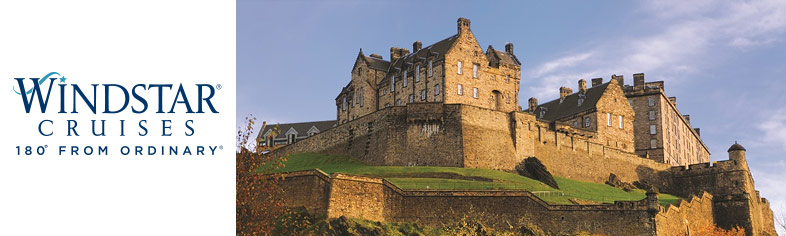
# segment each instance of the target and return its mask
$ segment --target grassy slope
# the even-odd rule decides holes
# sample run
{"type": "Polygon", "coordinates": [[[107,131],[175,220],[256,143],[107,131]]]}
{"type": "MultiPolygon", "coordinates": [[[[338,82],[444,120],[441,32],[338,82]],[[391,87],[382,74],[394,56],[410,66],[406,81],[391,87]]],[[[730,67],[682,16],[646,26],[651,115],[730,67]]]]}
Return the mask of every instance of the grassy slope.
{"type": "MultiPolygon", "coordinates": [[[[284,167],[277,169],[276,172],[284,172],[313,169],[317,168],[329,174],[336,173],[342,173],[384,178],[403,189],[517,189],[533,191],[546,191],[552,193],[541,193],[537,194],[545,201],[556,204],[570,204],[569,198],[575,198],[598,202],[611,203],[615,200],[639,200],[645,197],[644,190],[636,190],[629,192],[603,184],[579,181],[553,176],[560,187],[558,191],[538,181],[515,174],[496,170],[449,167],[429,167],[423,166],[413,167],[391,166],[370,166],[350,157],[309,153],[291,155],[285,163],[284,167]],[[424,174],[436,174],[440,174],[454,176],[454,178],[433,178],[423,177],[424,174]],[[494,181],[486,181],[472,180],[472,178],[479,179],[490,179],[494,181]]],[[[660,194],[659,198],[662,205],[678,203],[680,198],[667,194],[660,194]]]]}

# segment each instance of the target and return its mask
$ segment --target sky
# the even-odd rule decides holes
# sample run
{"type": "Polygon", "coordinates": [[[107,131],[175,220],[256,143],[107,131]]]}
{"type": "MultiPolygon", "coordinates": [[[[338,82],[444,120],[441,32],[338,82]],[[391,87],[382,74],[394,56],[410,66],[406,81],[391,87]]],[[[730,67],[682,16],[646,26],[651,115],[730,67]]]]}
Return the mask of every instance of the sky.
{"type": "Polygon", "coordinates": [[[771,201],[776,212],[786,214],[786,188],[782,182],[786,177],[786,46],[786,1],[686,1],[676,0],[654,1],[578,1],[568,2],[544,1],[530,2],[508,1],[478,3],[459,1],[256,1],[238,0],[237,5],[237,123],[240,127],[248,115],[273,123],[282,123],[336,119],[334,98],[349,81],[354,61],[360,48],[366,55],[377,53],[389,60],[389,47],[411,48],[413,41],[422,41],[424,47],[456,33],[456,20],[460,17],[471,19],[471,28],[482,48],[491,45],[501,50],[507,42],[514,43],[515,53],[522,62],[520,105],[526,107],[527,98],[536,96],[541,102],[557,98],[559,86],[577,88],[577,80],[601,77],[607,82],[613,74],[624,75],[626,84],[632,84],[633,73],[645,73],[646,81],[664,81],[667,96],[677,96],[677,107],[682,113],[691,115],[691,126],[701,129],[702,139],[710,149],[712,161],[727,159],[727,148],[736,141],[746,147],[749,165],[761,195],[771,201]]]}

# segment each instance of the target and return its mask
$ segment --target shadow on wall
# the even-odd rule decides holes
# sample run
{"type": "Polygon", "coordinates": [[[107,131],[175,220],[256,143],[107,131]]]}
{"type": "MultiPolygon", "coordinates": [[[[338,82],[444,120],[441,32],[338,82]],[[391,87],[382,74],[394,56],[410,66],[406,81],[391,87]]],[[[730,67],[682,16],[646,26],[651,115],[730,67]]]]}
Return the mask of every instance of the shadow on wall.
{"type": "Polygon", "coordinates": [[[669,192],[669,187],[670,185],[668,181],[669,177],[669,173],[665,171],[658,171],[652,168],[642,165],[638,165],[635,170],[640,181],[646,181],[646,183],[657,188],[659,192],[664,191],[669,192]]]}

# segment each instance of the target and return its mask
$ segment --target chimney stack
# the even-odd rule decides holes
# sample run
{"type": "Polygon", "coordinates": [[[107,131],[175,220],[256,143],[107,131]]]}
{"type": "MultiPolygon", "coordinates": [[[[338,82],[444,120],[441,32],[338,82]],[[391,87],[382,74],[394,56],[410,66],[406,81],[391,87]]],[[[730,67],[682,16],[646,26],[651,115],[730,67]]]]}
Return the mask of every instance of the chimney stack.
{"type": "Polygon", "coordinates": [[[536,108],[538,104],[538,102],[537,98],[533,97],[532,97],[528,99],[529,105],[529,113],[534,113],[536,108]]]}
{"type": "Polygon", "coordinates": [[[676,104],[677,102],[676,97],[668,97],[669,101],[675,106],[678,104],[676,104]]]}
{"type": "Polygon", "coordinates": [[[624,88],[624,76],[622,75],[617,75],[613,74],[611,79],[617,81],[619,86],[622,88],[624,88]]]}
{"type": "Polygon", "coordinates": [[[697,134],[698,135],[700,136],[701,132],[700,134],[700,128],[694,128],[694,130],[697,134]]]}
{"type": "Polygon", "coordinates": [[[572,94],[572,89],[562,86],[564,87],[560,87],[560,103],[562,103],[564,101],[565,97],[571,94],[572,94]]]}
{"type": "Polygon", "coordinates": [[[601,78],[595,78],[591,80],[592,83],[592,87],[594,87],[602,84],[603,83],[603,79],[601,78]]]}
{"type": "Polygon", "coordinates": [[[578,82],[578,89],[580,93],[586,93],[586,80],[582,79],[581,78],[578,82]]]}
{"type": "Polygon", "coordinates": [[[413,44],[413,52],[415,52],[419,51],[422,47],[422,43],[419,41],[415,41],[413,44]]]}
{"type": "Polygon", "coordinates": [[[633,75],[634,79],[634,87],[644,86],[645,84],[644,73],[638,73],[633,75]]]}
{"type": "Polygon", "coordinates": [[[690,125],[690,115],[683,115],[684,119],[688,122],[688,125],[690,125]]]}
{"type": "Polygon", "coordinates": [[[409,54],[409,50],[404,48],[392,47],[390,49],[390,61],[392,62],[400,58],[401,57],[409,54]]]}
{"type": "Polygon", "coordinates": [[[509,54],[513,55],[514,50],[513,45],[512,43],[507,43],[505,46],[505,51],[509,54]]]}
{"type": "Polygon", "coordinates": [[[463,32],[469,32],[470,30],[470,20],[462,17],[457,20],[457,24],[458,32],[459,34],[463,32]]]}

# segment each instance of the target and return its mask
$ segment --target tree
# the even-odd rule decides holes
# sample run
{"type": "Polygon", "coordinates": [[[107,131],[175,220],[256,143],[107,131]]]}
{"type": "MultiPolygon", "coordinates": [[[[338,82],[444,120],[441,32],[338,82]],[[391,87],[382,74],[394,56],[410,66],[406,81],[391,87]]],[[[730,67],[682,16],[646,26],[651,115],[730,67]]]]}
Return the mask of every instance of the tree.
{"type": "MultiPolygon", "coordinates": [[[[273,221],[284,212],[283,190],[278,183],[284,178],[279,174],[273,173],[276,169],[281,167],[284,160],[277,158],[270,153],[270,149],[249,143],[251,136],[256,118],[246,117],[246,126],[238,131],[236,158],[236,235],[270,235],[273,229],[273,221]],[[261,153],[269,153],[264,155],[261,153]]],[[[263,122],[262,130],[267,124],[263,122]]]]}

